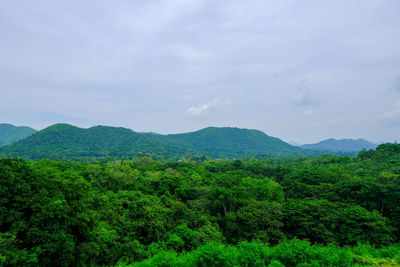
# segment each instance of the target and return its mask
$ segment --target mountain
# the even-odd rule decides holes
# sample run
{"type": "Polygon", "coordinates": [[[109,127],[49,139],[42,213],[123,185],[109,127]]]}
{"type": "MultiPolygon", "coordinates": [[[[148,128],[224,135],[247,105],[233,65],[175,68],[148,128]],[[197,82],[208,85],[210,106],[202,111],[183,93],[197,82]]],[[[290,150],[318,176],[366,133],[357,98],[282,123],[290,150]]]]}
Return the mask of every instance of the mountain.
{"type": "Polygon", "coordinates": [[[324,140],[314,144],[310,144],[302,145],[301,148],[320,151],[341,152],[358,152],[364,149],[375,149],[377,146],[377,144],[372,143],[364,139],[336,139],[332,138],[330,139],[324,140]]]}
{"type": "Polygon", "coordinates": [[[226,127],[222,128],[214,127],[209,127],[207,128],[193,132],[181,134],[175,134],[163,136],[159,139],[170,144],[176,144],[185,148],[186,151],[192,151],[203,155],[207,155],[214,158],[239,157],[254,155],[287,154],[294,153],[302,150],[294,147],[275,137],[271,137],[260,131],[256,130],[245,129],[226,127]]]}
{"type": "Polygon", "coordinates": [[[23,126],[16,126],[9,124],[3,123],[1,124],[0,125],[0,147],[3,146],[7,145],[25,138],[35,133],[37,131],[29,127],[23,126]]]}
{"type": "Polygon", "coordinates": [[[62,160],[75,159],[115,157],[125,157],[137,155],[141,152],[146,153],[165,153],[165,147],[160,145],[155,141],[149,138],[147,134],[139,134],[125,128],[115,127],[98,126],[87,129],[80,128],[67,124],[56,124],[44,129],[29,137],[9,146],[0,149],[0,154],[10,157],[21,157],[31,159],[38,159],[45,158],[62,160]]]}
{"type": "Polygon", "coordinates": [[[301,154],[303,150],[288,144],[277,138],[271,137],[260,131],[235,128],[224,128],[210,127],[194,132],[179,134],[161,135],[150,133],[137,133],[129,129],[117,127],[97,126],[86,129],[80,128],[67,124],[55,124],[29,137],[18,142],[0,149],[0,157],[20,157],[30,159],[38,159],[45,158],[61,160],[72,160],[76,159],[89,160],[111,157],[116,158],[125,158],[134,156],[147,155],[157,158],[172,159],[202,155],[214,158],[233,158],[247,156],[286,155],[301,154]]]}

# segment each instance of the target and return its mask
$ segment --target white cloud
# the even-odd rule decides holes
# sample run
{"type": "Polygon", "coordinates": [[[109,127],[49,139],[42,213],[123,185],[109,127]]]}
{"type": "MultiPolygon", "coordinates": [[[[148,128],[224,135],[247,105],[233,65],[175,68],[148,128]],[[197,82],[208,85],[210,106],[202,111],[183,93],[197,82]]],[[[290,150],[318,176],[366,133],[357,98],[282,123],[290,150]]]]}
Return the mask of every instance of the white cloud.
{"type": "Polygon", "coordinates": [[[384,126],[392,128],[399,128],[400,126],[400,101],[398,101],[395,106],[391,111],[386,112],[380,117],[380,121],[384,126]]]}
{"type": "Polygon", "coordinates": [[[395,109],[389,112],[384,113],[382,117],[384,119],[391,119],[400,118],[400,101],[398,101],[395,109]]]}
{"type": "Polygon", "coordinates": [[[199,117],[204,116],[208,116],[212,114],[214,112],[229,104],[230,101],[228,99],[214,98],[211,102],[203,104],[189,108],[186,112],[187,113],[193,116],[199,117]]]}
{"type": "Polygon", "coordinates": [[[314,114],[314,110],[310,110],[312,109],[308,110],[305,110],[303,113],[304,116],[310,116],[314,114]]]}
{"type": "Polygon", "coordinates": [[[314,106],[318,104],[319,104],[319,99],[309,91],[305,90],[304,90],[300,92],[293,98],[293,103],[298,106],[314,106]]]}
{"type": "Polygon", "coordinates": [[[296,90],[300,92],[296,94],[293,99],[293,103],[298,106],[313,106],[318,105],[320,101],[316,94],[315,90],[310,86],[308,84],[306,80],[302,80],[296,89],[296,90]]]}

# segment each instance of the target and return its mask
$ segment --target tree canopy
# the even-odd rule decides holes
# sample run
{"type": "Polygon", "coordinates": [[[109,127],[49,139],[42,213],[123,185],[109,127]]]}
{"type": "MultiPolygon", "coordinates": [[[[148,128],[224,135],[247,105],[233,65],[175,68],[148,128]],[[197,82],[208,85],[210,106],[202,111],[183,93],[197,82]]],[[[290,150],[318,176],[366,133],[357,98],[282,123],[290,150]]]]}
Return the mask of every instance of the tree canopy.
{"type": "Polygon", "coordinates": [[[384,144],[373,150],[360,152],[357,157],[345,157],[328,155],[315,158],[292,158],[194,161],[190,160],[160,162],[147,157],[87,163],[45,160],[29,161],[18,159],[0,159],[0,266],[72,266],[101,265],[164,266],[292,266],[298,264],[317,266],[340,266],[386,264],[400,264],[399,242],[400,236],[400,144],[384,144]]]}

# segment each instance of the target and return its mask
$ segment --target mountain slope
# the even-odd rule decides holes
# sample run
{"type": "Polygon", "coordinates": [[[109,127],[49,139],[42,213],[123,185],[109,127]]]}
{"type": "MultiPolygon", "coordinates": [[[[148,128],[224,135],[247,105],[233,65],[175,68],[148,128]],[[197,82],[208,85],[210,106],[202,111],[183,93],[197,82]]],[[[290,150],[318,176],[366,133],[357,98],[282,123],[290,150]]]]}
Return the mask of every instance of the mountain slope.
{"type": "Polygon", "coordinates": [[[35,133],[37,131],[29,127],[23,126],[16,126],[9,124],[3,123],[1,124],[0,125],[0,147],[3,146],[7,145],[25,138],[35,133]]]}
{"type": "Polygon", "coordinates": [[[308,144],[301,146],[301,148],[315,150],[323,151],[342,152],[356,152],[360,151],[364,149],[374,149],[378,146],[377,145],[366,140],[362,139],[335,139],[331,138],[331,139],[324,140],[319,142],[315,144],[308,144]]]}
{"type": "Polygon", "coordinates": [[[55,124],[15,144],[0,149],[0,154],[13,157],[21,157],[33,159],[47,158],[54,159],[96,158],[113,157],[125,157],[137,155],[141,153],[161,153],[165,152],[163,147],[158,146],[158,144],[143,134],[138,134],[128,129],[116,127],[97,126],[87,129],[80,128],[66,124],[55,124]]]}
{"type": "Polygon", "coordinates": [[[234,128],[220,128],[212,127],[189,133],[165,135],[157,135],[150,133],[138,133],[125,128],[98,126],[87,129],[80,128],[66,124],[56,124],[12,145],[1,148],[0,153],[1,157],[20,157],[32,159],[48,158],[62,160],[85,159],[99,159],[108,157],[123,158],[139,155],[150,155],[154,157],[176,159],[185,156],[203,155],[215,158],[228,158],[248,156],[301,154],[303,150],[292,146],[277,138],[271,137],[260,131],[234,128]]]}
{"type": "Polygon", "coordinates": [[[161,139],[164,139],[184,147],[188,150],[213,157],[238,157],[250,155],[265,155],[291,153],[300,152],[301,150],[284,142],[277,138],[271,137],[260,131],[256,130],[243,129],[226,127],[222,128],[213,127],[210,127],[194,132],[161,136],[161,139]]]}

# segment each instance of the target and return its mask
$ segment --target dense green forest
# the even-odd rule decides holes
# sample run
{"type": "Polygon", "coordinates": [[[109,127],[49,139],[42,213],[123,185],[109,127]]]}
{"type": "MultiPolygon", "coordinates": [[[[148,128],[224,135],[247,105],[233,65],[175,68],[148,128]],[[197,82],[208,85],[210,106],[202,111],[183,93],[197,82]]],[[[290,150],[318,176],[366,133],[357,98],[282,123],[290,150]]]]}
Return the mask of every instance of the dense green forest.
{"type": "Polygon", "coordinates": [[[159,266],[354,266],[400,266],[400,144],[382,144],[375,150],[361,151],[356,158],[328,155],[311,158],[285,158],[225,160],[174,160],[162,162],[146,157],[134,157],[128,160],[114,160],[107,162],[66,162],[47,160],[27,161],[20,159],[0,159],[0,266],[100,266],[104,265],[159,266]]]}

